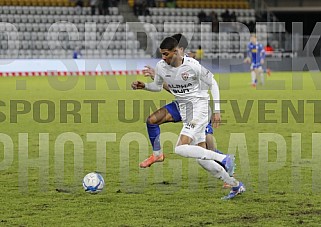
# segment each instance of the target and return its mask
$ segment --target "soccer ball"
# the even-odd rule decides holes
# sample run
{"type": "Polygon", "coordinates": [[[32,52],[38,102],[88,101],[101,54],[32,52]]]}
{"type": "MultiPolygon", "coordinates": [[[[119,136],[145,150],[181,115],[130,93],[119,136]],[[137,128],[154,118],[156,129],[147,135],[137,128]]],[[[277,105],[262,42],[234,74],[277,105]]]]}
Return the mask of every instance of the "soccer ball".
{"type": "Polygon", "coordinates": [[[104,183],[105,184],[103,177],[98,173],[96,172],[90,172],[92,173],[88,173],[83,179],[83,186],[86,192],[91,193],[97,193],[101,192],[104,187],[104,183]]]}

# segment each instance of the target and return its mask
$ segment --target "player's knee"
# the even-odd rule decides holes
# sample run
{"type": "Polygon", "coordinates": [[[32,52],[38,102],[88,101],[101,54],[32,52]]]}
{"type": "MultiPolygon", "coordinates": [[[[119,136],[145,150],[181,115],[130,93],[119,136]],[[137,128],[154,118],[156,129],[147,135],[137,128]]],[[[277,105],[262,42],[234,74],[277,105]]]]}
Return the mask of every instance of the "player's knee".
{"type": "Polygon", "coordinates": [[[153,121],[153,119],[150,115],[146,120],[146,124],[155,124],[156,123],[154,119],[153,121]]]}

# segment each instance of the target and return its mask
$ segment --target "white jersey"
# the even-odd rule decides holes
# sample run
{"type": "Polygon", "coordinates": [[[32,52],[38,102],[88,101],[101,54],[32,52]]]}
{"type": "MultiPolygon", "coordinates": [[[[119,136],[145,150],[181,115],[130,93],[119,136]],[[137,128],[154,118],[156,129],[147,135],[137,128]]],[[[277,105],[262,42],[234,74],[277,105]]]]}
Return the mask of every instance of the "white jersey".
{"type": "Polygon", "coordinates": [[[146,84],[146,89],[154,91],[161,90],[164,82],[166,82],[171,92],[175,97],[178,103],[186,102],[190,102],[194,103],[200,100],[209,100],[208,90],[211,89],[213,98],[216,102],[215,103],[215,110],[218,111],[220,110],[219,105],[219,94],[218,87],[212,73],[201,65],[198,61],[192,58],[188,57],[184,57],[184,63],[178,67],[173,67],[169,65],[163,60],[159,61],[156,66],[155,71],[155,75],[154,82],[146,84]]]}
{"type": "Polygon", "coordinates": [[[193,58],[185,57],[183,60],[183,64],[178,67],[172,67],[162,60],[157,63],[155,70],[155,77],[152,83],[145,84],[145,89],[152,91],[160,91],[165,81],[170,91],[175,97],[178,103],[178,106],[183,123],[183,127],[180,134],[188,136],[197,144],[205,141],[205,134],[204,132],[209,120],[210,115],[208,102],[209,98],[208,90],[210,89],[215,105],[214,109],[219,111],[219,102],[215,103],[215,101],[219,101],[219,90],[216,81],[215,81],[211,72],[199,64],[199,62],[193,58]]]}

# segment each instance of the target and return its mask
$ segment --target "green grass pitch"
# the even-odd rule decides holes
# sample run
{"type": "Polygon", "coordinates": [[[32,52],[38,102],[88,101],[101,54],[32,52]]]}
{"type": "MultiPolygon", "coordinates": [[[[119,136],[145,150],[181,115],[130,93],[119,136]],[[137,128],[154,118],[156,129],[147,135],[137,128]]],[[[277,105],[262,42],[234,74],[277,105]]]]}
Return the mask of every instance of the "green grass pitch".
{"type": "Polygon", "coordinates": [[[73,77],[21,77],[17,78],[7,77],[0,78],[1,97],[0,102],[0,185],[1,197],[0,226],[278,226],[295,226],[299,225],[316,226],[320,224],[321,202],[320,192],[321,174],[321,92],[321,73],[274,72],[272,76],[267,78],[265,86],[250,87],[250,73],[216,74],[221,90],[222,125],[215,131],[215,137],[219,150],[236,154],[236,177],[245,183],[248,191],[230,202],[219,199],[229,191],[222,188],[222,182],[214,178],[198,166],[194,160],[180,157],[172,152],[181,129],[181,123],[161,125],[163,146],[166,157],[165,163],[158,163],[147,169],[139,169],[138,165],[151,151],[145,127],[145,119],[153,111],[172,100],[172,96],[164,91],[157,93],[131,90],[130,83],[137,79],[147,81],[143,76],[73,77]],[[96,195],[86,194],[82,188],[82,176],[91,171],[101,171],[106,183],[104,191],[96,195]]]}

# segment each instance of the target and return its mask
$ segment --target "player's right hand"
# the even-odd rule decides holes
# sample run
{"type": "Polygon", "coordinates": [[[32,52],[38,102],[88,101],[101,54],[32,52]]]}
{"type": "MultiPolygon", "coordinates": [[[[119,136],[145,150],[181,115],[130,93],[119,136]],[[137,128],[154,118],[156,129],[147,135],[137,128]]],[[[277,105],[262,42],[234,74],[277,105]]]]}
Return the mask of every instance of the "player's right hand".
{"type": "Polygon", "coordinates": [[[211,117],[212,127],[217,128],[218,128],[221,122],[221,117],[220,113],[213,113],[211,117]]]}
{"type": "Polygon", "coordinates": [[[140,81],[134,81],[131,85],[132,89],[136,90],[137,89],[144,89],[145,87],[145,83],[140,81]]]}
{"type": "Polygon", "coordinates": [[[248,57],[244,59],[244,63],[250,63],[251,61],[252,60],[248,57]]]}
{"type": "Polygon", "coordinates": [[[155,71],[152,67],[148,66],[145,66],[145,67],[142,71],[145,77],[149,77],[148,76],[152,78],[153,80],[155,75],[155,71]]]}

